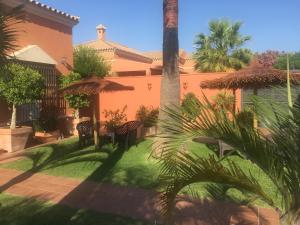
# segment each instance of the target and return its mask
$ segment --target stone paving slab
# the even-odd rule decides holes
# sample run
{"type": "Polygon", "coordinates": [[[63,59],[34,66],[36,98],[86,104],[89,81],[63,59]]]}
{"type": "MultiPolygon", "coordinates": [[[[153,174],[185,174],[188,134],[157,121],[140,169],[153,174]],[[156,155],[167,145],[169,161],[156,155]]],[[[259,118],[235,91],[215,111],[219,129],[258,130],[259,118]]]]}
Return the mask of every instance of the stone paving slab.
{"type": "MultiPolygon", "coordinates": [[[[159,212],[161,207],[158,203],[159,193],[153,191],[130,187],[121,187],[112,185],[93,182],[53,176],[39,173],[35,174],[8,169],[0,169],[0,191],[19,196],[30,197],[41,200],[49,201],[53,203],[65,205],[75,208],[80,208],[122,216],[162,223],[162,218],[159,212]]],[[[274,211],[270,209],[259,209],[259,213],[257,208],[252,209],[231,204],[219,203],[214,203],[206,201],[196,202],[185,198],[177,203],[175,219],[177,225],[218,225],[222,224],[275,225],[279,224],[278,214],[274,211]]]]}

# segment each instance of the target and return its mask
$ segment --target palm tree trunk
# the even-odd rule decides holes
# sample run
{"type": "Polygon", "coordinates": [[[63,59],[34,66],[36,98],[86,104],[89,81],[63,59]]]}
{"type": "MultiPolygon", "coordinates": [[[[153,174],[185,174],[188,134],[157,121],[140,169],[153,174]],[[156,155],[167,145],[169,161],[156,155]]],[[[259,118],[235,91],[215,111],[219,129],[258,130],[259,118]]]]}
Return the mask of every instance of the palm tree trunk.
{"type": "MultiPolygon", "coordinates": [[[[169,107],[179,106],[180,102],[180,90],[179,61],[179,51],[178,28],[178,0],[163,0],[163,13],[164,17],[163,26],[163,74],[161,80],[160,102],[160,106],[159,121],[164,121],[168,120],[168,114],[164,111],[166,107],[171,108],[169,107]]],[[[153,156],[155,157],[159,157],[163,151],[163,147],[161,144],[161,139],[157,137],[156,143],[156,147],[154,147],[153,156]]],[[[158,122],[158,133],[160,134],[164,133],[161,122],[158,122]]]]}
{"type": "Polygon", "coordinates": [[[164,120],[167,119],[167,115],[162,110],[167,107],[178,106],[180,103],[180,89],[179,62],[179,51],[178,28],[178,0],[164,0],[163,5],[164,16],[163,39],[163,74],[161,84],[160,107],[161,107],[160,116],[160,120],[164,120]]]}
{"type": "Polygon", "coordinates": [[[17,105],[13,104],[12,109],[12,113],[11,122],[10,129],[15,129],[16,127],[16,106],[17,105]]]}

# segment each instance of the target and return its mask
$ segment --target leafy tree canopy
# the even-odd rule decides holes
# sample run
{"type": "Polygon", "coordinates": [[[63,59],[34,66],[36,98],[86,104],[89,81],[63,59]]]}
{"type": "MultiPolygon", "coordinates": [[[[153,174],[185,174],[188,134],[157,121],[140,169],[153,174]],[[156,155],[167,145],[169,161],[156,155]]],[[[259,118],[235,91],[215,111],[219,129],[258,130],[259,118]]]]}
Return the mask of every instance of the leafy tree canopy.
{"type": "Polygon", "coordinates": [[[88,47],[80,46],[74,49],[74,72],[78,73],[80,74],[82,78],[94,75],[101,77],[103,77],[108,74],[110,70],[110,66],[106,63],[104,58],[98,54],[96,50],[92,48],[88,47]]]}
{"type": "MultiPolygon", "coordinates": [[[[295,52],[297,53],[291,53],[289,54],[290,68],[291,70],[294,69],[300,70],[300,52],[295,52]]],[[[274,65],[275,68],[285,70],[287,69],[287,53],[281,53],[277,58],[277,59],[274,65]]]]}
{"type": "Polygon", "coordinates": [[[252,57],[252,53],[249,49],[241,48],[245,43],[250,40],[250,36],[241,36],[240,29],[243,23],[239,22],[234,23],[228,20],[212,20],[209,24],[209,33],[208,35],[201,33],[197,35],[195,44],[196,46],[196,51],[194,55],[196,62],[195,68],[200,71],[205,72],[224,72],[232,70],[239,70],[248,65],[252,57]]]}
{"type": "Polygon", "coordinates": [[[42,96],[44,88],[44,80],[43,76],[36,71],[32,69],[16,64],[10,64],[8,68],[8,72],[5,78],[0,78],[0,93],[6,100],[9,104],[18,105],[26,104],[31,103],[35,100],[39,99],[42,96]]]}
{"type": "MultiPolygon", "coordinates": [[[[83,94],[68,94],[64,96],[66,100],[69,104],[69,106],[77,110],[81,108],[88,107],[90,103],[87,95],[83,94]]],[[[82,79],[81,75],[79,73],[71,72],[66,76],[62,76],[60,81],[62,87],[66,87],[67,86],[73,82],[78,81],[82,79]]]]}

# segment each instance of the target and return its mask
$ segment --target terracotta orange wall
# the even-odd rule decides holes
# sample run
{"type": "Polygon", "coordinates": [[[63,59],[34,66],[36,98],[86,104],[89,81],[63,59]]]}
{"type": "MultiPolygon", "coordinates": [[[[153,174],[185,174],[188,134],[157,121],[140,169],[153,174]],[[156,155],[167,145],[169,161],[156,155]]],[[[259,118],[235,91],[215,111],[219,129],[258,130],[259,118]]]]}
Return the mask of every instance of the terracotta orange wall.
{"type": "Polygon", "coordinates": [[[62,24],[48,20],[32,14],[27,14],[25,21],[17,25],[19,31],[17,45],[19,46],[18,49],[21,49],[29,45],[38,45],[57,62],[57,68],[61,74],[65,74],[69,72],[68,66],[64,66],[61,62],[62,58],[66,57],[67,64],[72,67],[73,65],[73,53],[72,32],[72,28],[62,24]]]}
{"type": "MultiPolygon", "coordinates": [[[[160,90],[161,76],[148,76],[146,77],[110,77],[105,79],[114,81],[124,85],[129,85],[134,86],[135,90],[133,91],[108,92],[100,94],[100,107],[99,109],[101,113],[100,118],[100,122],[105,120],[103,113],[104,110],[114,110],[121,109],[127,104],[127,114],[128,120],[134,120],[137,111],[140,105],[159,107],[160,103],[160,90]],[[148,89],[148,84],[151,84],[151,90],[148,89]]],[[[199,74],[185,75],[181,75],[181,97],[182,99],[186,93],[193,92],[200,100],[203,96],[202,91],[210,99],[214,96],[220,92],[220,90],[210,90],[204,89],[203,91],[200,87],[200,83],[205,80],[213,79],[218,78],[222,76],[227,75],[226,73],[201,73],[199,74]],[[187,84],[186,91],[183,87],[183,83],[187,84]]],[[[238,90],[236,94],[237,98],[237,107],[240,107],[241,103],[241,92],[238,90]]]]}

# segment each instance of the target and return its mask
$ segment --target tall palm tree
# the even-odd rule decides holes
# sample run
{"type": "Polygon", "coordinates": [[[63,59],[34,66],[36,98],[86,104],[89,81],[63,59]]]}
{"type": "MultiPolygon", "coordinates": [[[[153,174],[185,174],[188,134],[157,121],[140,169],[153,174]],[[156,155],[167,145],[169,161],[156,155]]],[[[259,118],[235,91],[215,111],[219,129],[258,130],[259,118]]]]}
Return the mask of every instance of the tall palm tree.
{"type": "Polygon", "coordinates": [[[243,24],[239,22],[233,23],[227,20],[212,20],[209,24],[209,28],[210,34],[208,35],[201,33],[197,36],[195,44],[196,46],[196,51],[194,55],[196,62],[195,66],[197,70],[204,72],[225,72],[233,69],[236,70],[240,69],[246,66],[250,61],[252,55],[250,50],[241,48],[249,39],[250,41],[250,36],[245,36],[245,37],[240,34],[240,29],[243,24]]]}
{"type": "Polygon", "coordinates": [[[260,119],[267,127],[272,136],[267,138],[256,129],[241,122],[233,115],[228,116],[225,110],[216,109],[206,98],[201,104],[201,111],[196,120],[191,120],[183,115],[177,110],[167,108],[167,113],[172,120],[164,122],[163,126],[169,135],[162,136],[164,151],[161,157],[162,167],[161,177],[165,180],[166,184],[162,197],[163,214],[171,221],[177,194],[184,188],[196,183],[204,185],[209,184],[208,192],[214,197],[220,197],[217,190],[234,188],[239,190],[255,199],[262,200],[280,212],[281,224],[296,225],[300,224],[300,104],[299,100],[290,111],[283,109],[274,103],[269,104],[263,100],[254,100],[255,110],[260,119]],[[235,156],[228,155],[224,157],[220,157],[212,151],[206,159],[185,149],[188,142],[199,136],[208,136],[221,140],[234,148],[235,156]],[[274,194],[258,178],[257,173],[246,169],[238,162],[236,157],[256,165],[257,171],[263,174],[274,189],[274,194]]]}
{"type": "MultiPolygon", "coordinates": [[[[163,25],[163,74],[161,82],[160,103],[160,109],[159,120],[162,121],[166,120],[168,116],[163,109],[167,107],[179,106],[180,102],[180,88],[179,61],[179,51],[178,28],[178,0],[163,0],[163,14],[164,18],[163,25]]],[[[158,124],[160,133],[162,131],[162,127],[158,124]]]]}
{"type": "Polygon", "coordinates": [[[3,69],[3,68],[6,64],[9,57],[9,54],[17,47],[16,42],[17,36],[17,32],[18,32],[14,26],[15,25],[20,22],[21,22],[21,9],[23,8],[23,4],[17,7],[10,10],[5,10],[3,5],[0,2],[0,68],[3,69]]]}

